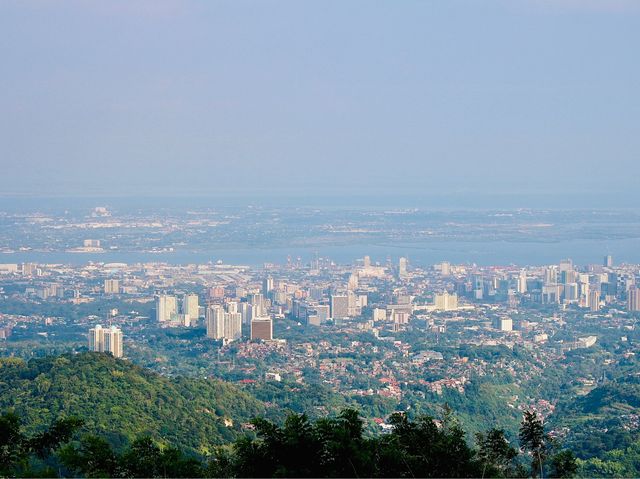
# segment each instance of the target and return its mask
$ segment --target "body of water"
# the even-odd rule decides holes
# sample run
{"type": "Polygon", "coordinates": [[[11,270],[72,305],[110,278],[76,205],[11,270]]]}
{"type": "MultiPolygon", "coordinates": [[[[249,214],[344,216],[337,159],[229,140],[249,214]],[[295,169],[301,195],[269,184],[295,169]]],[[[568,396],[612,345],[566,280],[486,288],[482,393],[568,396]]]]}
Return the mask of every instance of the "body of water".
{"type": "Polygon", "coordinates": [[[123,252],[85,253],[51,252],[24,252],[0,254],[0,263],[18,263],[27,262],[44,263],[85,264],[89,262],[118,262],[130,264],[144,262],[164,262],[174,264],[206,263],[220,260],[228,264],[241,264],[259,267],[265,263],[286,263],[288,256],[294,261],[298,258],[307,263],[317,254],[321,257],[329,258],[339,263],[351,263],[367,254],[375,261],[384,263],[389,256],[395,262],[399,256],[407,256],[412,264],[426,266],[442,261],[449,261],[453,263],[475,263],[482,266],[515,264],[522,265],[556,264],[561,259],[570,258],[578,265],[601,263],[605,254],[612,254],[616,263],[640,263],[640,239],[602,240],[576,240],[557,242],[458,242],[429,241],[407,244],[359,244],[316,247],[246,248],[199,251],[178,250],[173,252],[153,253],[123,252]]]}

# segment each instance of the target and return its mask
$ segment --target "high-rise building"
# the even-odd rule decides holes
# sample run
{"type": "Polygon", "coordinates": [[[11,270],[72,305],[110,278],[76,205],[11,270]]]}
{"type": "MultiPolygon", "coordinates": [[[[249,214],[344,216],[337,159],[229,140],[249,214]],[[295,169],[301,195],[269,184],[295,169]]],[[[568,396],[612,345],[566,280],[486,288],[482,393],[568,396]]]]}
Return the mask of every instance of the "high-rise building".
{"type": "Polygon", "coordinates": [[[446,290],[445,292],[436,294],[434,299],[435,307],[438,310],[448,311],[457,310],[458,306],[458,301],[457,294],[449,294],[446,290]]]}
{"type": "Polygon", "coordinates": [[[254,316],[257,316],[257,308],[251,304],[247,302],[243,302],[239,304],[239,309],[242,319],[242,324],[249,325],[254,316]]]}
{"type": "Polygon", "coordinates": [[[375,322],[382,321],[386,321],[387,319],[387,314],[386,309],[378,308],[374,308],[372,312],[372,320],[375,322]]]}
{"type": "Polygon", "coordinates": [[[230,341],[239,340],[242,336],[242,314],[238,312],[230,313],[229,312],[224,314],[224,339],[230,341]]]}
{"type": "Polygon", "coordinates": [[[177,299],[175,296],[167,295],[157,295],[156,298],[156,320],[161,323],[171,321],[175,319],[178,313],[177,303],[177,299]]]}
{"type": "Polygon", "coordinates": [[[632,312],[640,311],[640,289],[636,285],[632,285],[628,291],[628,298],[627,302],[628,310],[632,312]]]}
{"type": "Polygon", "coordinates": [[[519,274],[517,287],[518,293],[523,294],[527,292],[527,279],[526,270],[522,269],[519,274]]]}
{"type": "Polygon", "coordinates": [[[349,317],[349,296],[342,294],[336,295],[332,294],[330,298],[330,313],[332,319],[344,319],[349,317]]]}
{"type": "Polygon", "coordinates": [[[209,339],[220,339],[224,338],[224,315],[225,313],[223,307],[219,305],[210,305],[206,310],[205,316],[206,328],[206,334],[209,339]]]}
{"type": "Polygon", "coordinates": [[[241,338],[242,332],[242,314],[237,311],[237,303],[227,303],[227,312],[221,305],[211,305],[207,308],[205,318],[207,333],[207,337],[213,339],[222,339],[226,341],[233,341],[241,338]]]}
{"type": "Polygon", "coordinates": [[[89,329],[89,342],[88,346],[90,351],[100,352],[104,352],[104,328],[100,325],[96,325],[96,327],[89,329]]]}
{"type": "Polygon", "coordinates": [[[112,326],[109,328],[104,328],[100,325],[97,325],[89,330],[89,350],[99,352],[110,352],[114,357],[119,358],[123,357],[122,332],[119,328],[112,326]]]}
{"type": "Polygon", "coordinates": [[[574,301],[578,299],[578,284],[576,283],[568,283],[564,285],[564,299],[567,301],[574,301]]]}
{"type": "Polygon", "coordinates": [[[260,339],[261,340],[273,340],[273,323],[271,317],[265,317],[263,318],[254,318],[251,322],[251,339],[254,340],[260,339]]]}
{"type": "Polygon", "coordinates": [[[560,302],[560,286],[556,284],[549,284],[543,286],[542,290],[541,299],[543,304],[552,304],[560,302]]]}
{"type": "Polygon", "coordinates": [[[449,276],[451,273],[451,266],[449,262],[443,261],[438,265],[438,268],[443,276],[449,276]]]}
{"type": "Polygon", "coordinates": [[[588,307],[589,307],[591,311],[595,312],[599,311],[600,307],[600,298],[601,292],[597,290],[594,289],[589,292],[589,300],[588,307]]]}
{"type": "Polygon", "coordinates": [[[513,330],[513,320],[510,318],[497,318],[494,325],[496,329],[507,332],[513,330]]]}
{"type": "Polygon", "coordinates": [[[120,290],[120,285],[119,280],[115,279],[107,279],[105,280],[104,281],[104,293],[107,294],[119,294],[120,290]]]}
{"type": "Polygon", "coordinates": [[[613,267],[613,259],[612,255],[606,255],[604,258],[603,265],[610,268],[613,267]]]}
{"type": "Polygon", "coordinates": [[[264,308],[264,298],[263,294],[257,293],[255,294],[251,294],[248,298],[248,302],[253,305],[256,306],[258,313],[261,317],[265,313],[264,308]]]}
{"type": "Polygon", "coordinates": [[[559,266],[559,270],[561,273],[564,272],[573,271],[573,263],[571,259],[565,259],[560,261],[559,266]]]}
{"type": "Polygon", "coordinates": [[[262,293],[265,297],[269,297],[269,293],[273,290],[274,290],[274,280],[271,276],[267,276],[269,277],[264,278],[263,282],[262,293]]]}
{"type": "Polygon", "coordinates": [[[215,286],[217,287],[211,287],[209,290],[209,297],[213,299],[220,299],[224,298],[225,294],[225,290],[224,287],[220,286],[215,286]]]}
{"type": "Polygon", "coordinates": [[[328,305],[315,305],[314,308],[318,317],[318,319],[321,324],[326,322],[331,318],[330,313],[330,306],[328,305]]]}
{"type": "Polygon", "coordinates": [[[120,329],[114,326],[113,326],[104,331],[104,351],[112,353],[114,357],[119,358],[123,356],[122,333],[120,329]]]}
{"type": "Polygon", "coordinates": [[[547,285],[557,284],[558,283],[558,279],[557,268],[554,266],[550,266],[545,269],[544,284],[547,285]]]}
{"type": "Polygon", "coordinates": [[[27,276],[33,276],[38,274],[38,269],[36,264],[32,263],[23,263],[22,266],[22,275],[27,276]]]}
{"type": "Polygon", "coordinates": [[[408,263],[407,258],[403,257],[400,257],[398,267],[398,277],[402,279],[407,277],[407,267],[408,263]]]}
{"type": "Polygon", "coordinates": [[[181,310],[182,314],[189,316],[189,321],[190,325],[194,325],[198,321],[199,315],[199,295],[191,293],[183,295],[181,305],[181,310]]]}

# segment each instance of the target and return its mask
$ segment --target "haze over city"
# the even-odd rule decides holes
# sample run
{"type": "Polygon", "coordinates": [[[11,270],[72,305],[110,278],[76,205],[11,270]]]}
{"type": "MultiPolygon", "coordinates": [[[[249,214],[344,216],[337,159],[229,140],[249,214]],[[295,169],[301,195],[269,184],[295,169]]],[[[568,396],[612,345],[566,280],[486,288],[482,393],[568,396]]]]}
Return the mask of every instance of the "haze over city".
{"type": "Polygon", "coordinates": [[[640,101],[637,91],[640,80],[637,46],[640,42],[640,9],[634,1],[543,1],[349,2],[133,0],[110,2],[69,2],[5,1],[0,4],[3,70],[0,80],[0,166],[3,172],[3,195],[136,196],[283,195],[327,197],[333,195],[444,195],[454,203],[466,195],[470,204],[489,193],[517,199],[532,195],[531,203],[555,194],[556,203],[604,202],[621,206],[637,200],[640,101]]]}
{"type": "Polygon", "coordinates": [[[348,0],[0,0],[0,173],[0,477],[230,478],[252,477],[573,478],[640,477],[640,165],[640,0],[348,0]]]}

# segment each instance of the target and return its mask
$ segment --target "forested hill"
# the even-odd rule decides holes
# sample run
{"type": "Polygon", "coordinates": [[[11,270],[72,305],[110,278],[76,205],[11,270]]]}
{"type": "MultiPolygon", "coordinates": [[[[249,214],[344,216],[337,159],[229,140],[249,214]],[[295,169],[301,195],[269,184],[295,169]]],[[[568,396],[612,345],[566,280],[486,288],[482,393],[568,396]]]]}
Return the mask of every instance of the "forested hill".
{"type": "Polygon", "coordinates": [[[264,413],[264,405],[252,396],[227,383],[213,380],[163,377],[150,371],[102,353],[84,353],[29,360],[0,359],[0,410],[12,409],[22,417],[26,431],[35,431],[60,417],[75,416],[83,418],[87,432],[96,433],[109,439],[116,447],[143,436],[150,436],[162,443],[175,445],[205,454],[215,445],[232,441],[238,437],[242,424],[264,413]]]}
{"type": "Polygon", "coordinates": [[[582,470],[586,476],[599,477],[638,477],[640,470],[640,377],[637,373],[627,373],[592,390],[584,396],[573,398],[569,397],[560,402],[552,418],[553,422],[552,426],[559,431],[566,431],[564,441],[582,461],[582,470]]]}

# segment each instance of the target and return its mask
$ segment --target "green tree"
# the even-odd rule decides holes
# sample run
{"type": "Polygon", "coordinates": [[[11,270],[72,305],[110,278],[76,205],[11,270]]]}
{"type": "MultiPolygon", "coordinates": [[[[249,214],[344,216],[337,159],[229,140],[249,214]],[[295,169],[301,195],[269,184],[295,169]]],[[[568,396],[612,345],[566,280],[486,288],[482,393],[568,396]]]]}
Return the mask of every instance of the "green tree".
{"type": "Polygon", "coordinates": [[[92,435],[85,435],[81,439],[78,445],[70,444],[62,448],[58,456],[63,465],[77,475],[83,475],[86,477],[115,477],[119,476],[119,470],[117,458],[109,443],[104,438],[92,435]]]}
{"type": "Polygon", "coordinates": [[[12,470],[19,462],[23,461],[26,455],[24,445],[25,439],[20,430],[21,422],[19,416],[12,412],[8,412],[0,416],[0,475],[4,476],[9,475],[12,470]]]}
{"type": "Polygon", "coordinates": [[[543,466],[547,456],[550,440],[544,431],[543,423],[535,411],[525,411],[521,424],[519,432],[520,445],[524,450],[529,452],[532,456],[531,473],[534,477],[537,475],[543,476],[543,466]]]}
{"type": "Polygon", "coordinates": [[[483,466],[483,471],[482,478],[486,475],[495,476],[499,475],[506,476],[510,476],[510,468],[513,464],[514,460],[517,456],[517,451],[509,442],[506,437],[503,429],[494,428],[484,433],[476,433],[476,443],[478,447],[477,455],[483,466]]]}
{"type": "Polygon", "coordinates": [[[66,418],[58,419],[45,430],[28,438],[21,430],[22,422],[20,417],[13,412],[6,412],[0,416],[0,476],[35,476],[44,474],[51,475],[49,468],[39,469],[31,464],[30,459],[45,460],[64,443],[68,442],[83,423],[79,418],[66,418]]]}
{"type": "Polygon", "coordinates": [[[571,450],[563,450],[551,457],[552,472],[551,470],[551,477],[558,478],[572,478],[577,474],[578,466],[576,458],[574,454],[571,450]]]}

